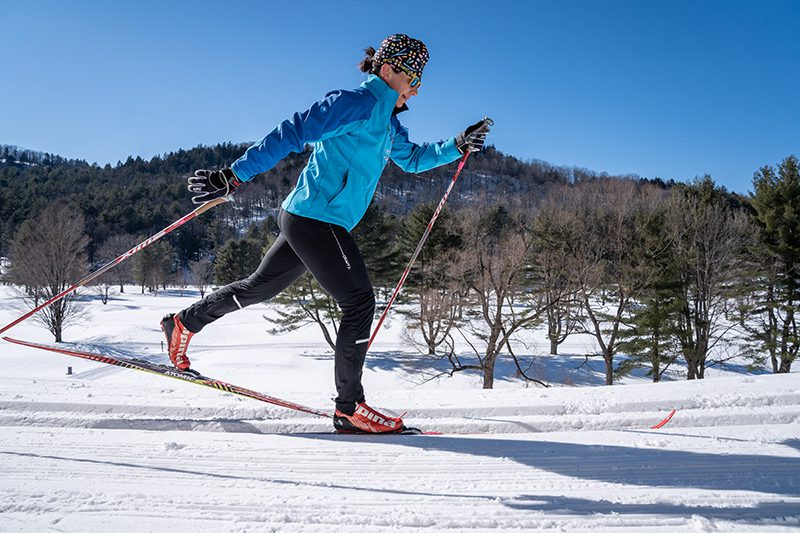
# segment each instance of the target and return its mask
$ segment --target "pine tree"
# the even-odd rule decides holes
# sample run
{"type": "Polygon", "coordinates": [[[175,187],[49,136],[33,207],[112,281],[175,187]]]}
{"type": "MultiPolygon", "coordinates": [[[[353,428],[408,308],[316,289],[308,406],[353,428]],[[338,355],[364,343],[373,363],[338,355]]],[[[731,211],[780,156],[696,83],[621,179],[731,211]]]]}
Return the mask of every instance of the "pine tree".
{"type": "Polygon", "coordinates": [[[401,268],[399,251],[397,245],[397,223],[388,213],[377,204],[373,202],[353,232],[353,236],[356,241],[367,268],[372,284],[376,289],[393,287],[399,277],[401,268]]]}
{"type": "Polygon", "coordinates": [[[669,243],[669,236],[666,226],[666,211],[661,207],[655,207],[651,216],[639,218],[643,230],[642,237],[635,247],[635,253],[644,257],[646,263],[654,265],[654,276],[642,292],[637,302],[625,311],[626,329],[620,329],[618,349],[627,355],[627,359],[622,360],[615,371],[620,378],[636,368],[648,368],[647,374],[655,382],[660,382],[663,374],[681,353],[678,337],[680,331],[679,320],[683,305],[678,259],[669,243]]]}
{"type": "Polygon", "coordinates": [[[259,223],[254,224],[249,227],[246,232],[246,237],[252,239],[258,240],[264,243],[272,242],[279,233],[279,229],[275,217],[270,215],[259,223]]]}
{"type": "Polygon", "coordinates": [[[308,324],[317,324],[325,340],[331,349],[335,349],[335,341],[341,317],[341,312],[336,303],[322,288],[310,273],[306,273],[293,284],[274,298],[272,302],[278,304],[275,308],[276,318],[264,314],[264,319],[275,326],[268,332],[279,335],[294,331],[308,324]]]}
{"type": "Polygon", "coordinates": [[[215,283],[223,285],[246,278],[258,268],[266,248],[263,243],[253,239],[233,239],[228,241],[220,248],[215,265],[215,283]]]}
{"type": "MultiPolygon", "coordinates": [[[[461,317],[461,295],[460,286],[456,280],[455,266],[462,243],[462,238],[448,209],[441,212],[410,273],[404,288],[406,294],[414,296],[418,305],[412,309],[398,311],[408,316],[407,327],[411,341],[420,344],[430,356],[435,355],[439,346],[446,345],[451,352],[453,344],[450,340],[451,331],[461,317]],[[421,344],[416,339],[416,333],[422,338],[421,344]]],[[[407,260],[412,256],[436,209],[435,203],[418,204],[404,220],[398,239],[401,256],[407,260]]]]}
{"type": "Polygon", "coordinates": [[[770,167],[763,167],[754,177],[755,194],[752,201],[761,230],[762,241],[766,253],[761,256],[764,266],[763,288],[760,294],[761,309],[767,316],[765,327],[759,332],[751,332],[756,338],[760,338],[765,349],[769,352],[774,372],[788,373],[800,349],[796,312],[800,299],[800,176],[797,156],[788,156],[781,164],[777,173],[770,167]]]}
{"type": "Polygon", "coordinates": [[[626,375],[634,369],[643,367],[648,369],[647,374],[655,382],[659,382],[665,371],[676,361],[680,354],[680,346],[677,341],[678,328],[677,321],[682,308],[678,284],[674,279],[664,276],[649,288],[638,304],[633,307],[627,320],[628,329],[620,331],[619,350],[628,356],[618,366],[616,372],[619,377],[626,375]]]}
{"type": "MultiPolygon", "coordinates": [[[[425,244],[420,252],[412,269],[407,282],[410,286],[435,287],[444,285],[447,272],[437,267],[436,259],[446,253],[460,248],[463,242],[462,238],[454,223],[451,211],[445,207],[441,212],[425,244]]],[[[408,214],[403,222],[398,238],[399,252],[404,262],[410,259],[436,209],[436,204],[430,203],[419,204],[408,214]]]]}

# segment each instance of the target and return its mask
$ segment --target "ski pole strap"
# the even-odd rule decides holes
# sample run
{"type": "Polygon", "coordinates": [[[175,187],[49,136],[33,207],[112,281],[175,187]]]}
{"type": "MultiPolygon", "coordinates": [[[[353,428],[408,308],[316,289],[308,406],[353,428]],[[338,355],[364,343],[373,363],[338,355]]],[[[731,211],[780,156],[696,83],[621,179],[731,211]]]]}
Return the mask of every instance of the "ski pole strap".
{"type": "Polygon", "coordinates": [[[63,291],[43,303],[0,329],[1,334],[45,308],[60,300],[80,287],[87,284],[100,276],[118,264],[128,259],[132,256],[189,221],[195,218],[204,212],[228,200],[226,197],[221,197],[201,205],[152,236],[143,241],[115,259],[109,262],[63,291]]]}

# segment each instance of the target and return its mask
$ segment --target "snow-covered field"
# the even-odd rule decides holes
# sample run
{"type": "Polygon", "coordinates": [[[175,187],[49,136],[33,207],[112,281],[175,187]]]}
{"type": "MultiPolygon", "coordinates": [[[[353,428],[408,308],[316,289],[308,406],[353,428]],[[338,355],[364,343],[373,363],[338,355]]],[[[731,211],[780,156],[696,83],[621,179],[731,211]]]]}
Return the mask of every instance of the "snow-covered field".
{"type": "MultiPolygon", "coordinates": [[[[431,366],[401,341],[401,318],[380,334],[367,361],[364,380],[370,404],[405,415],[408,424],[445,433],[437,436],[333,436],[330,421],[169,379],[0,342],[0,531],[348,531],[596,529],[637,531],[786,531],[800,528],[800,380],[798,374],[757,376],[717,371],[701,382],[671,381],[654,385],[634,376],[613,387],[588,385],[602,382],[602,368],[574,370],[584,357],[537,357],[535,373],[558,386],[549,388],[527,387],[504,365],[495,390],[481,390],[479,377],[465,374],[429,381],[431,366]],[[670,423],[660,430],[649,429],[673,408],[679,410],[670,423]]],[[[263,316],[270,308],[259,305],[227,316],[192,340],[193,366],[211,376],[323,410],[332,408],[332,356],[313,326],[282,337],[269,337],[263,316]]],[[[80,347],[163,361],[159,317],[193,302],[196,294],[141,295],[131,288],[105,306],[93,302],[89,322],[66,329],[65,340],[80,347]]],[[[50,334],[29,320],[7,332],[10,336],[51,344],[50,334]]],[[[22,313],[10,288],[0,287],[0,327],[22,313]]],[[[562,350],[579,354],[592,350],[589,340],[577,338],[562,350]]]]}

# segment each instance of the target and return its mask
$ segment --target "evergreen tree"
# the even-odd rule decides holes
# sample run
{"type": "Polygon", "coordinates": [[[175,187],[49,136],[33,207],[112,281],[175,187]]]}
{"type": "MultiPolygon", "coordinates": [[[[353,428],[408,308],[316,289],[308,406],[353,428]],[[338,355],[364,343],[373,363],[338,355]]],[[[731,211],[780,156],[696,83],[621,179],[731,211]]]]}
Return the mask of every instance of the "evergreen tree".
{"type": "Polygon", "coordinates": [[[774,372],[788,373],[800,347],[796,314],[796,309],[800,302],[800,176],[797,156],[788,156],[781,164],[777,172],[769,167],[765,167],[755,174],[753,182],[755,193],[752,203],[756,211],[756,217],[761,229],[760,233],[765,252],[761,257],[763,267],[762,288],[758,298],[760,311],[767,316],[763,327],[756,331],[751,331],[751,335],[762,342],[763,347],[769,352],[774,372]]]}
{"type": "Polygon", "coordinates": [[[258,268],[266,248],[264,244],[254,239],[243,238],[245,239],[231,239],[220,248],[215,265],[215,283],[223,285],[246,278],[258,268]]]}
{"type": "Polygon", "coordinates": [[[353,231],[353,236],[358,245],[359,249],[367,267],[371,282],[375,288],[393,288],[399,277],[401,268],[399,251],[397,245],[397,225],[395,220],[374,201],[369,207],[364,216],[353,231]]]}
{"type": "Polygon", "coordinates": [[[618,365],[616,373],[620,377],[626,375],[636,368],[647,368],[647,374],[655,382],[659,382],[664,373],[677,359],[680,354],[680,346],[676,339],[679,332],[678,319],[682,306],[679,289],[680,284],[666,272],[664,276],[657,280],[653,284],[645,293],[638,304],[632,307],[626,322],[629,329],[621,330],[619,349],[628,356],[618,365]]]}
{"type": "Polygon", "coordinates": [[[209,219],[207,225],[208,250],[220,251],[223,246],[228,242],[235,239],[235,234],[231,227],[225,222],[223,218],[214,212],[214,216],[209,219]]]}
{"type": "Polygon", "coordinates": [[[619,350],[628,356],[618,366],[616,372],[618,376],[626,375],[634,369],[643,367],[648,369],[647,375],[658,383],[664,373],[680,354],[680,345],[677,340],[680,330],[678,325],[683,305],[678,260],[669,243],[669,236],[666,226],[666,212],[662,206],[658,206],[649,218],[640,218],[644,233],[635,253],[644,255],[645,261],[655,266],[653,278],[643,290],[637,302],[627,309],[624,321],[628,327],[620,330],[619,350]]]}
{"type": "MultiPolygon", "coordinates": [[[[449,209],[443,208],[429,236],[417,258],[406,283],[411,286],[433,287],[445,285],[445,279],[448,273],[437,267],[436,258],[451,251],[457,250],[462,246],[463,240],[457,227],[453,220],[453,215],[449,209]]],[[[432,203],[419,204],[405,217],[398,238],[399,251],[404,264],[410,259],[426,229],[428,224],[434,213],[437,205],[432,203]]]]}
{"type": "Polygon", "coordinates": [[[278,304],[275,308],[276,318],[264,314],[264,319],[275,326],[268,332],[279,335],[294,331],[308,324],[317,324],[322,334],[324,339],[331,349],[335,349],[335,341],[341,317],[341,312],[336,303],[322,288],[309,272],[302,276],[292,285],[275,297],[272,302],[278,304]]]}
{"type": "MultiPolygon", "coordinates": [[[[461,317],[461,302],[464,291],[457,274],[462,237],[449,210],[444,209],[439,216],[415,262],[404,287],[405,293],[414,297],[417,304],[413,309],[397,310],[408,317],[406,327],[411,341],[420,345],[432,357],[440,346],[445,345],[452,352],[451,332],[461,317]],[[416,334],[422,339],[419,343],[416,334]]],[[[406,261],[410,260],[432,217],[437,206],[429,202],[416,206],[404,220],[398,240],[401,255],[406,261]]],[[[451,356],[451,353],[444,353],[440,356],[451,356]]]]}
{"type": "Polygon", "coordinates": [[[246,232],[246,237],[252,239],[258,240],[265,243],[274,241],[279,232],[276,219],[271,215],[258,223],[249,226],[246,232]]]}

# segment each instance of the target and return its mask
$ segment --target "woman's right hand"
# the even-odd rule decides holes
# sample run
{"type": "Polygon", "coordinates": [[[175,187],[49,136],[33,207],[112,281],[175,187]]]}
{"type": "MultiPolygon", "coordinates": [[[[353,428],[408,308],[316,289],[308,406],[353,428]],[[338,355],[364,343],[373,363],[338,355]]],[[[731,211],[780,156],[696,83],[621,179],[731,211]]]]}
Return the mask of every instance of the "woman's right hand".
{"type": "Polygon", "coordinates": [[[456,145],[459,151],[463,154],[467,152],[475,152],[480,151],[483,147],[485,139],[489,132],[491,127],[494,123],[488,116],[483,119],[468,127],[456,137],[456,145]]]}

